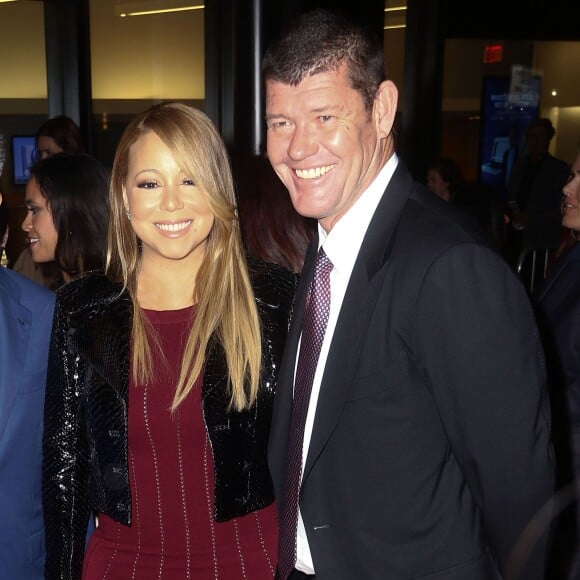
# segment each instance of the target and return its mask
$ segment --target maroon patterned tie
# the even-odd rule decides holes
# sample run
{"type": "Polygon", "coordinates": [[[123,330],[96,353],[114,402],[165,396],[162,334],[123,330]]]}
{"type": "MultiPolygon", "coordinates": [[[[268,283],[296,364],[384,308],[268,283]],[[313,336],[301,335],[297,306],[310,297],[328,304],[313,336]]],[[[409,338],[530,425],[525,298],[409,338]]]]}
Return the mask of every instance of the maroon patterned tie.
{"type": "Polygon", "coordinates": [[[313,381],[329,315],[330,297],[330,273],[333,266],[321,246],[317,255],[314,268],[314,275],[308,293],[302,331],[300,351],[297,366],[287,452],[280,517],[278,573],[281,580],[286,580],[294,568],[296,561],[296,539],[300,482],[301,476],[304,429],[313,381]]]}

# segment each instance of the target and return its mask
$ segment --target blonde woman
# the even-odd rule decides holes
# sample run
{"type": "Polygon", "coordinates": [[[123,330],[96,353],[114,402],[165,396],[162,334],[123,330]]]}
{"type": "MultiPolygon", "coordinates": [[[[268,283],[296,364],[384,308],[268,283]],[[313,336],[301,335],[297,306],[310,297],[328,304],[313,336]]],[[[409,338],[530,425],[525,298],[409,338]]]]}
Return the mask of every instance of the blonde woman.
{"type": "Polygon", "coordinates": [[[297,277],[286,269],[246,258],[242,250],[233,184],[226,148],[212,123],[202,112],[175,102],[152,107],[132,120],[122,136],[114,159],[110,191],[111,213],[107,276],[83,276],[58,294],[51,348],[45,414],[43,499],[47,526],[46,579],[62,579],[194,578],[253,579],[274,577],[277,525],[266,452],[277,372],[286,336],[297,277]],[[91,512],[97,513],[99,525],[84,552],[85,526],[91,512]]]}

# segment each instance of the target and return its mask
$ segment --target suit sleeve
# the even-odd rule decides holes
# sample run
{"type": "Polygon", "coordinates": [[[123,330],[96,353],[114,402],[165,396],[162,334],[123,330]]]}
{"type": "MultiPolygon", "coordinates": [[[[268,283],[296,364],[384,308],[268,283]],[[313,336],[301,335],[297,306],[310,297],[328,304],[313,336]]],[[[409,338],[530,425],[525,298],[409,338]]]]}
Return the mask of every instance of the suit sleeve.
{"type": "Polygon", "coordinates": [[[88,475],[88,455],[87,442],[83,427],[84,422],[82,408],[82,369],[79,364],[79,359],[69,346],[70,323],[57,298],[49,355],[44,415],[43,458],[43,508],[45,521],[46,545],[45,578],[49,580],[75,580],[81,578],[87,525],[89,516],[87,497],[88,475]]]}
{"type": "Polygon", "coordinates": [[[548,532],[530,536],[516,555],[513,550],[529,522],[546,506],[554,490],[554,460],[550,437],[550,417],[546,386],[544,357],[530,303],[521,283],[499,256],[485,247],[470,243],[456,246],[442,253],[432,264],[422,281],[417,306],[419,351],[449,443],[482,516],[490,550],[503,572],[521,564],[526,571],[517,576],[529,580],[543,578],[548,548],[548,532]]]}

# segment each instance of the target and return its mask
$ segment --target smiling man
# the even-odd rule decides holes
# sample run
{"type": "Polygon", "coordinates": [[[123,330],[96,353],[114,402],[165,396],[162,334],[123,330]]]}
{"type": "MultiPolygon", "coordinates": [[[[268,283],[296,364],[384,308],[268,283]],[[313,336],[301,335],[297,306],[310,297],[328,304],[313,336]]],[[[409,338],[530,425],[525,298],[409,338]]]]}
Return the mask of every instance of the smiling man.
{"type": "Polygon", "coordinates": [[[428,578],[474,580],[502,578],[543,579],[548,535],[531,543],[519,539],[553,492],[553,463],[543,357],[530,304],[518,280],[503,261],[456,211],[415,182],[395,153],[393,129],[397,107],[397,88],[385,75],[381,42],[351,23],[323,10],[302,15],[267,51],[263,61],[269,158],[299,213],[318,220],[318,234],[307,255],[279,379],[270,442],[269,459],[279,507],[280,525],[278,575],[282,580],[313,577],[324,580],[428,578]]]}

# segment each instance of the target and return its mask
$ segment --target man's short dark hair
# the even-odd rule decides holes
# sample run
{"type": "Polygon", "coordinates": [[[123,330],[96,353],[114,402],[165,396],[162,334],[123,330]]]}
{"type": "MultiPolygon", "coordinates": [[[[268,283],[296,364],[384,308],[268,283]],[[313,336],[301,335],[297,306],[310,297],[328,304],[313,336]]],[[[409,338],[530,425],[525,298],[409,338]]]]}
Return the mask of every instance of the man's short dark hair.
{"type": "Polygon", "coordinates": [[[266,51],[262,64],[262,75],[266,81],[271,80],[295,86],[310,75],[337,70],[341,65],[346,64],[351,87],[361,93],[366,109],[371,110],[380,82],[386,79],[383,47],[378,37],[362,26],[348,20],[346,16],[321,9],[301,14],[266,51]]]}

